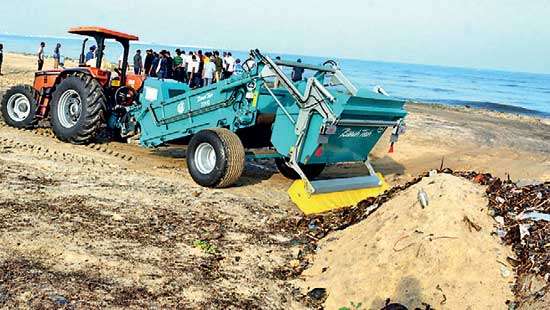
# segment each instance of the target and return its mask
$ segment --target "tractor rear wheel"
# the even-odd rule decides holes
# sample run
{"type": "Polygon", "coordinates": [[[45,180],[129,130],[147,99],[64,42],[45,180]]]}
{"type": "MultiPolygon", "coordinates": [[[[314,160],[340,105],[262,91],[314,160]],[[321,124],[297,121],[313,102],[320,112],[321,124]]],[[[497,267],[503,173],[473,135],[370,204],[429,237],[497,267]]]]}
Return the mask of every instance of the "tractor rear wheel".
{"type": "Polygon", "coordinates": [[[1,104],[1,113],[4,120],[7,125],[18,128],[31,128],[35,126],[38,121],[35,117],[38,109],[37,94],[36,90],[31,85],[17,85],[7,90],[3,97],[1,104]]]}
{"type": "Polygon", "coordinates": [[[194,135],[189,144],[187,151],[187,161],[188,169],[194,181],[202,186],[221,188],[233,185],[240,177],[244,169],[245,159],[245,155],[244,148],[240,139],[236,134],[226,129],[219,128],[215,129],[203,130],[194,135]]]}
{"type": "MultiPolygon", "coordinates": [[[[275,162],[278,169],[282,175],[289,179],[294,180],[300,179],[299,174],[288,164],[288,160],[283,158],[275,158],[275,162]]],[[[300,167],[308,179],[313,179],[317,177],[322,173],[326,166],[326,164],[310,164],[306,165],[300,164],[300,167]]]]}
{"type": "Polygon", "coordinates": [[[51,116],[51,124],[54,132],[59,139],[63,141],[75,144],[86,144],[93,140],[104,122],[104,117],[106,102],[106,98],[102,88],[98,81],[89,75],[81,73],[75,73],[63,79],[54,91],[50,110],[51,116]]]}

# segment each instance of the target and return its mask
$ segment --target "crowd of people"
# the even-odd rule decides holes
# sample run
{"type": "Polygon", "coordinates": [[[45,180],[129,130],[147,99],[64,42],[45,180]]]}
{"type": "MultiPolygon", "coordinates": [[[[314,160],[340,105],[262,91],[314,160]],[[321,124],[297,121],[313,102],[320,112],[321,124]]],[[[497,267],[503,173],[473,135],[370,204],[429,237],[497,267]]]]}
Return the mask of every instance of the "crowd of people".
{"type": "MultiPolygon", "coordinates": [[[[203,87],[235,75],[239,75],[244,72],[243,65],[240,59],[235,59],[231,52],[209,51],[205,53],[201,50],[185,52],[184,50],[176,49],[173,58],[169,51],[165,50],[158,52],[148,49],[143,57],[141,50],[138,49],[133,57],[133,69],[134,73],[151,77],[156,77],[162,79],[173,79],[187,84],[192,88],[203,87]]],[[[57,43],[53,51],[54,69],[64,68],[64,58],[61,53],[61,44],[57,43]]],[[[41,41],[37,53],[37,61],[38,71],[43,71],[46,43],[41,41]]],[[[97,56],[97,48],[94,44],[89,49],[84,58],[85,63],[91,66],[95,65],[94,61],[97,56]]],[[[291,76],[293,81],[298,81],[302,79],[303,75],[303,68],[294,68],[291,76]]],[[[3,45],[0,43],[0,75],[2,75],[3,49],[3,45]]],[[[122,54],[118,62],[118,68],[122,69],[122,54]]],[[[276,60],[280,60],[279,56],[276,60]]]]}
{"type": "Polygon", "coordinates": [[[165,50],[157,52],[150,49],[146,51],[145,57],[142,56],[141,50],[137,50],[133,58],[133,69],[135,74],[142,74],[152,77],[157,77],[163,79],[173,79],[184,83],[188,83],[191,88],[196,88],[209,85],[218,81],[229,78],[235,74],[241,74],[243,71],[241,60],[234,58],[231,52],[223,52],[221,55],[219,51],[205,52],[201,50],[185,52],[184,50],[176,49],[174,57],[169,51],[165,50]]]}

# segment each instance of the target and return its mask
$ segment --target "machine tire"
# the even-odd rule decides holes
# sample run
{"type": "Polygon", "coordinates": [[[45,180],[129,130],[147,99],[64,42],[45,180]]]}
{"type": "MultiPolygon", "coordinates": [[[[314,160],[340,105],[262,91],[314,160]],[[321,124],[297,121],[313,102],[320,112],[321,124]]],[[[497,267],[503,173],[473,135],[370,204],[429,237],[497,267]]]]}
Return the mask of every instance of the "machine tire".
{"type": "MultiPolygon", "coordinates": [[[[38,122],[35,116],[39,106],[36,99],[38,94],[32,86],[28,85],[17,85],[7,90],[2,99],[1,106],[1,111],[2,117],[7,125],[17,128],[33,128],[38,122]],[[26,111],[23,112],[27,115],[19,116],[14,110],[15,108],[16,100],[23,100],[24,104],[26,104],[26,111]]],[[[16,111],[20,113],[22,111],[16,111]]]]}
{"type": "Polygon", "coordinates": [[[106,102],[106,98],[102,88],[98,81],[88,74],[76,73],[68,76],[61,81],[54,91],[50,111],[52,128],[58,139],[75,144],[85,144],[91,142],[96,136],[104,122],[104,117],[106,102]],[[63,109],[67,109],[61,101],[70,100],[65,97],[68,94],[77,95],[80,102],[79,113],[76,119],[69,120],[67,115],[62,115],[63,109]]]}
{"type": "MultiPolygon", "coordinates": [[[[275,161],[277,167],[280,173],[284,176],[289,179],[294,180],[300,179],[300,177],[296,171],[291,167],[287,164],[287,159],[281,158],[276,158],[275,161]]],[[[305,165],[299,164],[302,170],[309,179],[313,179],[317,177],[322,173],[326,166],[326,164],[313,164],[305,165]]]]}
{"type": "Polygon", "coordinates": [[[245,155],[244,148],[241,141],[237,135],[229,130],[221,128],[202,130],[193,136],[188,146],[186,159],[189,172],[194,181],[202,186],[214,188],[222,188],[230,186],[236,182],[240,177],[244,169],[245,159],[245,155]],[[209,161],[211,170],[205,168],[201,158],[203,148],[208,149],[209,154],[215,153],[215,158],[209,161]]]}

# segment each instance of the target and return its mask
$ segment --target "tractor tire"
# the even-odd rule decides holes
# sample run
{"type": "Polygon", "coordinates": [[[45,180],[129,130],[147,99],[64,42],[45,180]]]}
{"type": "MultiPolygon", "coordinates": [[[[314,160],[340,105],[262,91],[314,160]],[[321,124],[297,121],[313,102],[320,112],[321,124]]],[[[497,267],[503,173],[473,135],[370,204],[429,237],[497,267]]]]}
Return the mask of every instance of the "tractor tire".
{"type": "MultiPolygon", "coordinates": [[[[280,173],[284,176],[289,179],[294,180],[300,179],[299,175],[293,168],[288,165],[288,160],[283,158],[276,158],[275,161],[277,167],[280,173]]],[[[326,164],[314,164],[304,165],[300,164],[300,167],[308,179],[314,179],[318,177],[322,173],[326,166],[326,164]]]]}
{"type": "Polygon", "coordinates": [[[219,128],[200,131],[193,136],[188,146],[186,159],[189,172],[194,181],[200,185],[205,187],[218,188],[228,187],[234,184],[240,177],[244,169],[245,161],[245,155],[244,148],[240,139],[236,134],[226,129],[219,128]]]}
{"type": "Polygon", "coordinates": [[[56,88],[53,94],[50,110],[52,128],[56,136],[62,141],[69,142],[75,144],[86,144],[92,141],[100,130],[103,123],[106,104],[106,98],[102,88],[98,81],[89,75],[80,73],[76,73],[68,76],[62,80],[56,88]]]}
{"type": "Polygon", "coordinates": [[[18,128],[32,128],[38,123],[38,119],[35,117],[39,107],[36,99],[38,94],[32,86],[28,85],[17,85],[7,90],[2,99],[1,106],[1,113],[4,120],[7,125],[18,128]]]}

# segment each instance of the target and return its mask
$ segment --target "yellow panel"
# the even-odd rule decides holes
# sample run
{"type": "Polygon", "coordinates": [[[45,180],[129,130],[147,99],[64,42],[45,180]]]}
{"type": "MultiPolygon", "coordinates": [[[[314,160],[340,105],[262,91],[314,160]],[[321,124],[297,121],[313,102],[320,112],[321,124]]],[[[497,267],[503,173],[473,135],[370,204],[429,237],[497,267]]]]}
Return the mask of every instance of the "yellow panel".
{"type": "Polygon", "coordinates": [[[345,207],[354,206],[361,201],[370,197],[374,197],[378,196],[390,188],[384,179],[381,173],[377,173],[381,181],[381,185],[376,187],[329,193],[315,194],[309,194],[303,180],[298,180],[293,183],[289,189],[288,192],[291,199],[305,215],[319,213],[345,207]]]}

